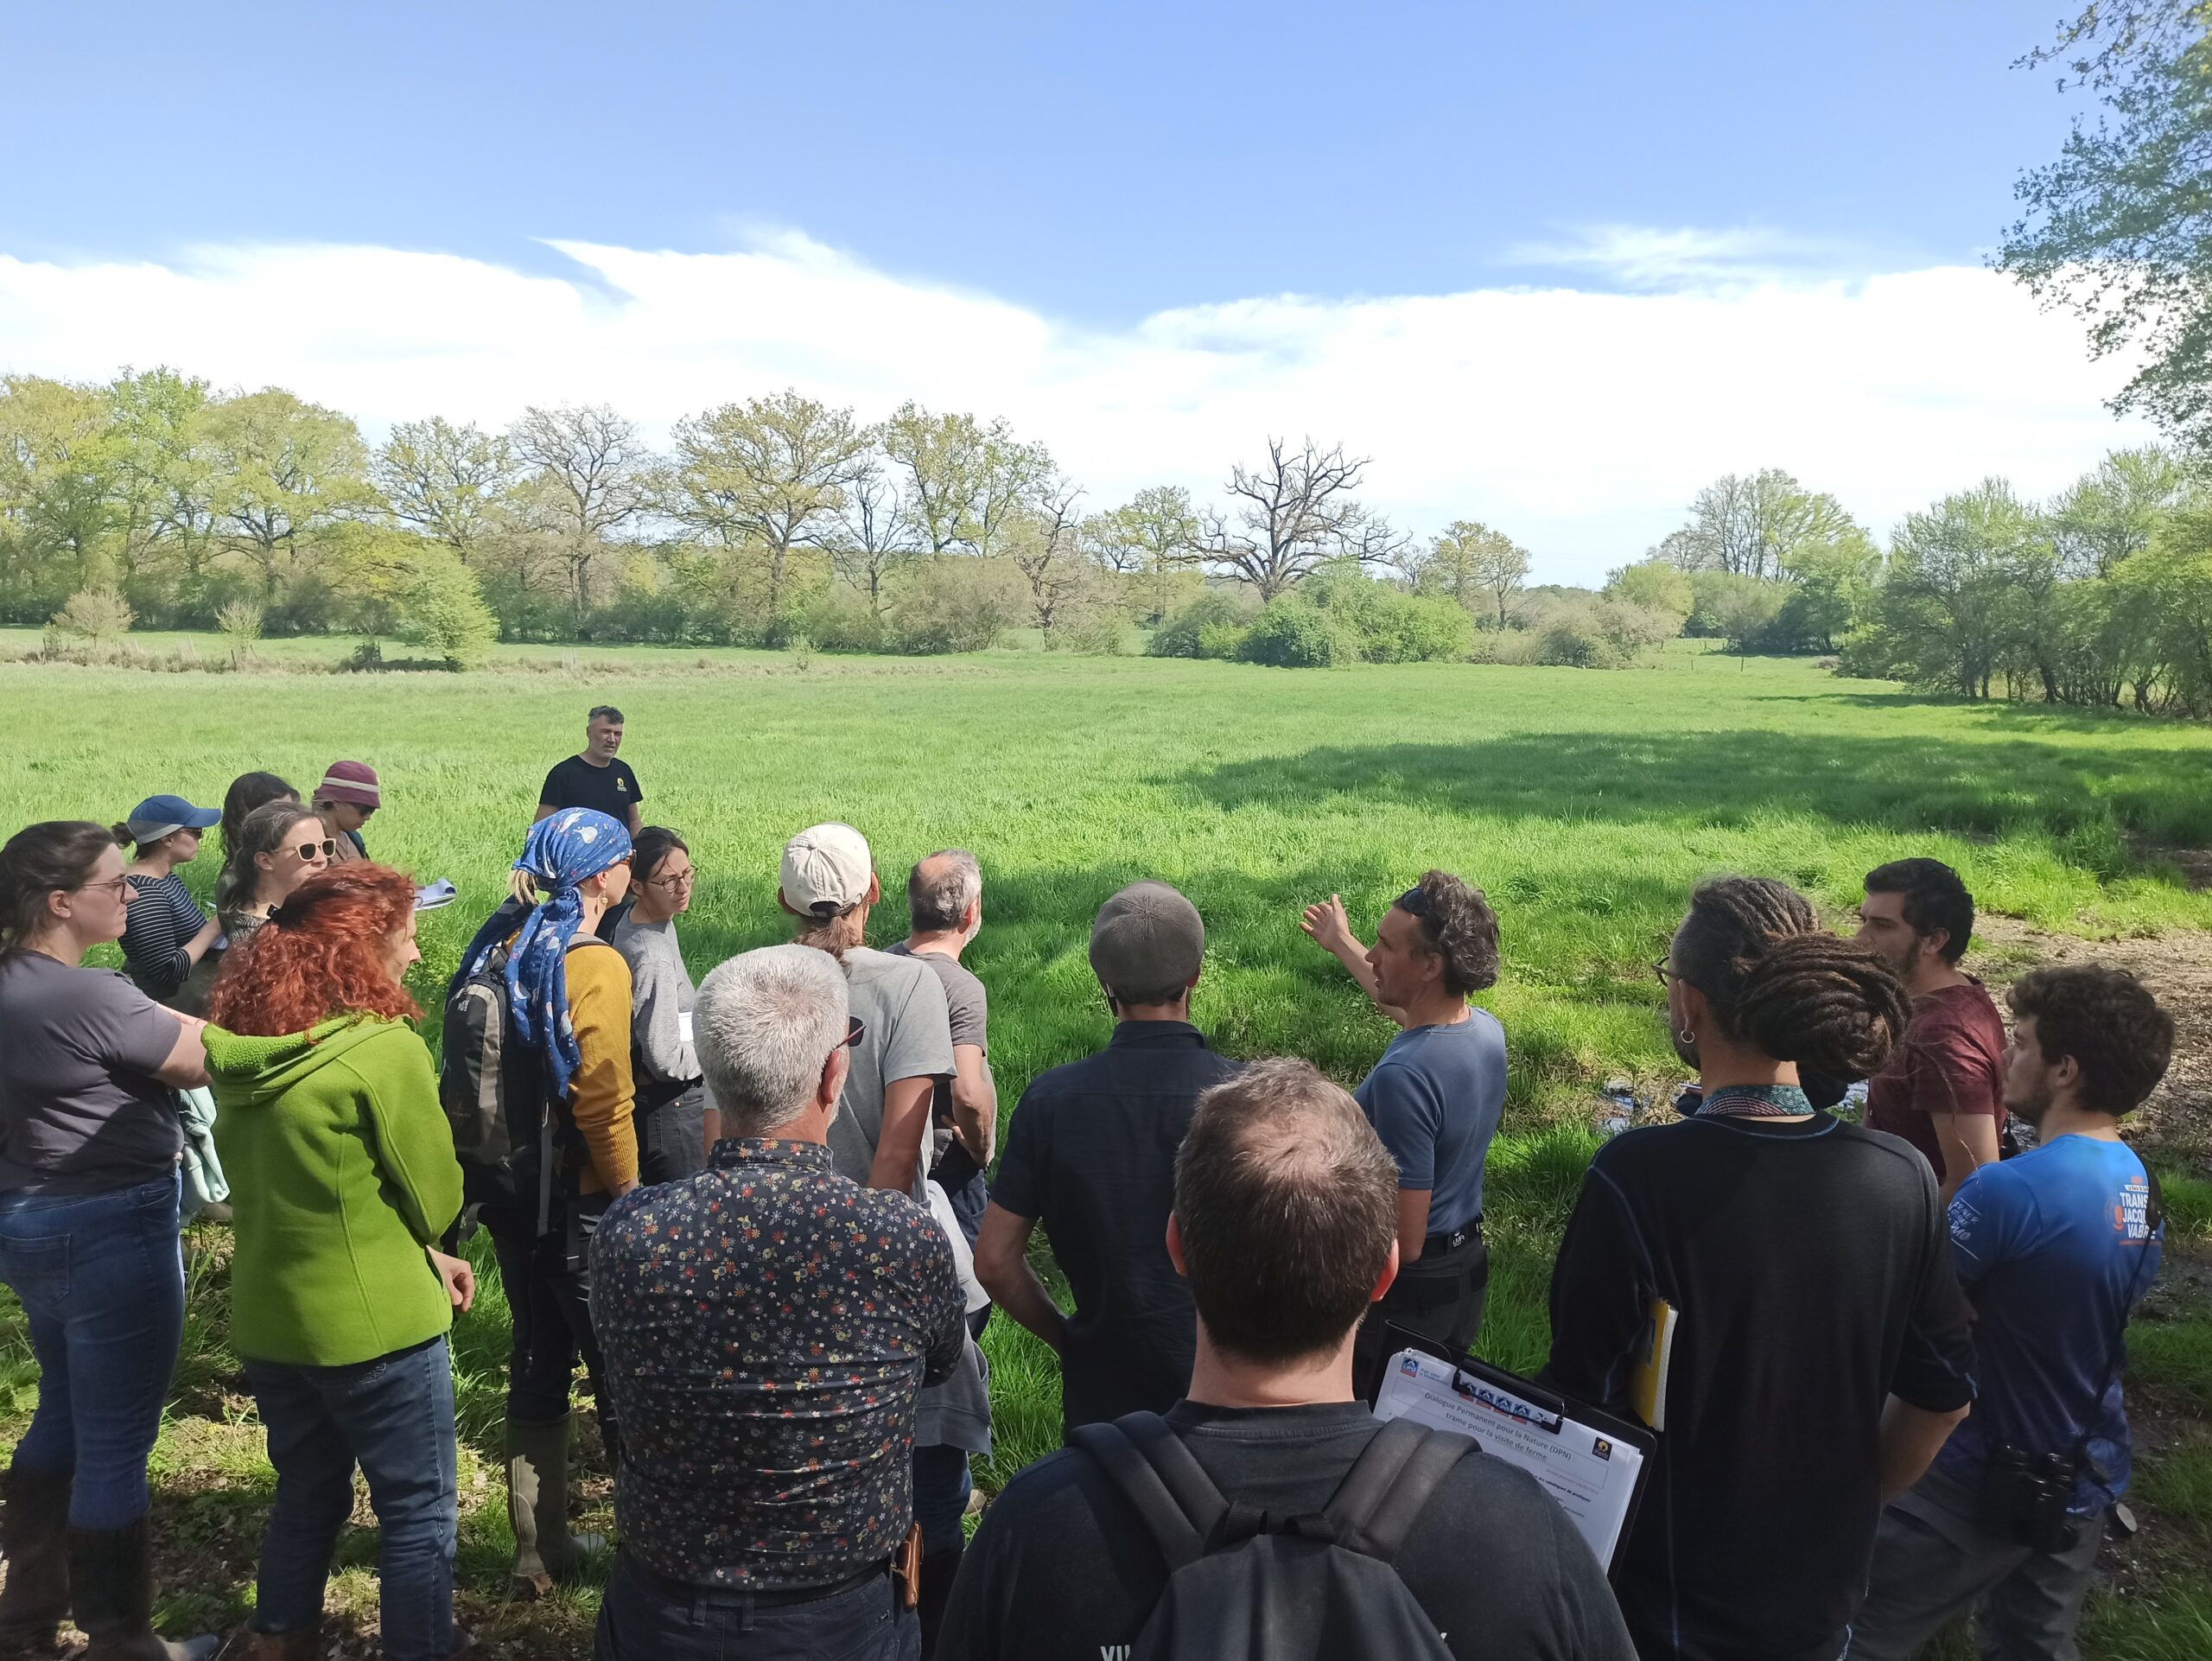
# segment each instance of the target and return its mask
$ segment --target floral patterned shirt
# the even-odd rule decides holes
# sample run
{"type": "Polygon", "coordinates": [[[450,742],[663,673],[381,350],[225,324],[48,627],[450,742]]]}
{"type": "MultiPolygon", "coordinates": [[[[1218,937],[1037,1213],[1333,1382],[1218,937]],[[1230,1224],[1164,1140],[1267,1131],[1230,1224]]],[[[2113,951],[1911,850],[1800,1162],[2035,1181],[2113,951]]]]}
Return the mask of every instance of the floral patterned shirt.
{"type": "Polygon", "coordinates": [[[615,1505],[624,1546],[658,1574],[696,1584],[781,1589],[830,1585],[861,1572],[894,1551],[911,1523],[910,1459],[918,1390],[948,1375],[962,1352],[964,1306],[950,1247],[928,1213],[900,1194],[864,1188],[835,1172],[826,1147],[781,1139],[719,1142],[704,1172],[689,1180],[636,1190],[609,1207],[598,1228],[591,1260],[593,1321],[625,1443],[615,1505]]]}

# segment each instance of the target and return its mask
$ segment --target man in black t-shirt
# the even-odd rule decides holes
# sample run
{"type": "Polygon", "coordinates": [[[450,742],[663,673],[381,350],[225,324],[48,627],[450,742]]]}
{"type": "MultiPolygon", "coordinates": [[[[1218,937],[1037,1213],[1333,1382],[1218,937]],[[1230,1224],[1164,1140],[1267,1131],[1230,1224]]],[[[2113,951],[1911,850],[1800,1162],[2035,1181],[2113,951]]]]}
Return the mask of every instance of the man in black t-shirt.
{"type": "MultiPolygon", "coordinates": [[[[1353,1338],[1363,1313],[1395,1276],[1399,1176],[1394,1161],[1349,1095],[1301,1060],[1262,1060],[1207,1092],[1198,1106],[1177,1160],[1166,1249],[1187,1277],[1197,1311],[1196,1356],[1187,1396],[1165,1418],[1224,1499],[1282,1519],[1321,1511],[1382,1425],[1352,1392],[1353,1338]]],[[[1128,1653],[1166,1588],[1167,1570],[1150,1528],[1090,1454],[1070,1448],[1019,1473],[986,1512],[956,1582],[936,1653],[946,1661],[1088,1661],[1128,1653]]],[[[1454,1658],[1472,1661],[1632,1661],[1630,1640],[1599,1566],[1559,1505],[1528,1473],[1484,1454],[1471,1439],[1418,1516],[1393,1566],[1454,1658]]]]}
{"type": "Polygon", "coordinates": [[[588,711],[585,749],[556,765],[547,775],[533,823],[563,809],[585,808],[601,812],[626,825],[634,837],[642,824],[642,792],[633,771],[616,756],[623,738],[624,719],[620,710],[607,704],[588,711]]]}
{"type": "Polygon", "coordinates": [[[1048,1071],[1030,1083],[1014,1115],[973,1253],[977,1278],[1001,1310],[1054,1348],[1062,1361],[1064,1429],[1144,1410],[1161,1412],[1180,1397],[1189,1380],[1195,1334],[1191,1294],[1169,1259],[1163,1239],[1172,1205],[1175,1155],[1200,1093],[1234,1074],[1238,1064],[1215,1053],[1188,1017],[1190,995],[1202,968],[1205,932],[1196,907],[1167,883],[1141,881],[1110,897],[1096,917],[1090,958],[1116,1021],[1109,1044],[1094,1055],[1048,1071]],[[1041,1222],[1074,1296],[1071,1315],[1056,1305],[1026,1257],[1032,1232],[1041,1222]]]}

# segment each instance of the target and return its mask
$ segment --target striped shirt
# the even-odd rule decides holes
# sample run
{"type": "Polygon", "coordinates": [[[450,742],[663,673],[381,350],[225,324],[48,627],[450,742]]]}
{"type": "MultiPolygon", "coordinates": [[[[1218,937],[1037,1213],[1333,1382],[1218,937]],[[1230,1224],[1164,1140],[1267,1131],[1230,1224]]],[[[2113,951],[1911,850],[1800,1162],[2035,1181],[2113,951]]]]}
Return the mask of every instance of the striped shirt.
{"type": "Polygon", "coordinates": [[[126,909],[125,928],[120,942],[130,978],[149,997],[165,1002],[175,996],[194,966],[186,947],[209,920],[181,879],[173,873],[162,877],[128,876],[136,895],[126,909]]]}

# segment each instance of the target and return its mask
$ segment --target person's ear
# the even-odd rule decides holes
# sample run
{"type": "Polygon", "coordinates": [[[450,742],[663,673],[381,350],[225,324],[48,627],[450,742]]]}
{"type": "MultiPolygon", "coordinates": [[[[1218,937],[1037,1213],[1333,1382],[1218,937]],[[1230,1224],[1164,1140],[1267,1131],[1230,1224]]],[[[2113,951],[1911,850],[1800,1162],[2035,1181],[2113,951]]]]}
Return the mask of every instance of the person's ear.
{"type": "Polygon", "coordinates": [[[1677,975],[1669,983],[1669,1002],[1670,1017],[1675,1034],[1704,1031],[1710,1018],[1710,1002],[1702,991],[1677,975]]]}
{"type": "Polygon", "coordinates": [[[1185,984],[1185,996],[1186,1001],[1194,990],[1202,975],[1203,968],[1202,964],[1198,969],[1195,970],[1185,984]]]}
{"type": "Polygon", "coordinates": [[[777,893],[777,902],[780,909],[789,915],[796,917],[801,915],[789,902],[779,885],[777,893]]]}
{"type": "Polygon", "coordinates": [[[1400,1255],[1398,1242],[1394,1238],[1390,1244],[1387,1260],[1370,1292],[1370,1303],[1379,1302],[1396,1280],[1400,1266],[1400,1255]]]}
{"type": "Polygon", "coordinates": [[[252,856],[252,862],[257,869],[264,873],[272,872],[275,868],[275,856],[266,852],[258,852],[252,856]]]}
{"type": "Polygon", "coordinates": [[[1172,1263],[1179,1276],[1187,1279],[1187,1272],[1178,1219],[1172,1211],[1165,1231],[1166,1248],[1172,1263]]]}
{"type": "Polygon", "coordinates": [[[872,869],[868,887],[864,903],[872,907],[880,902],[881,893],[880,879],[872,869]]]}
{"type": "Polygon", "coordinates": [[[2044,1062],[2046,1082],[2052,1093],[2072,1095],[2077,1092],[2082,1081],[2082,1070],[2077,1059],[2070,1054],[2065,1054],[2056,1062],[2044,1062]]]}
{"type": "Polygon", "coordinates": [[[49,919],[55,923],[67,923],[73,915],[72,896],[69,890],[57,889],[49,892],[47,900],[47,909],[49,919]]]}
{"type": "Polygon", "coordinates": [[[962,932],[972,934],[980,928],[981,897],[979,893],[970,902],[962,920],[962,932]]]}
{"type": "Polygon", "coordinates": [[[849,1046],[841,1045],[827,1058],[817,1082],[816,1106],[826,1110],[834,1118],[849,1070],[851,1052],[849,1046]]]}
{"type": "Polygon", "coordinates": [[[1924,951],[1942,958],[1947,951],[1950,937],[1948,930],[1938,928],[1920,936],[1924,951]]]}

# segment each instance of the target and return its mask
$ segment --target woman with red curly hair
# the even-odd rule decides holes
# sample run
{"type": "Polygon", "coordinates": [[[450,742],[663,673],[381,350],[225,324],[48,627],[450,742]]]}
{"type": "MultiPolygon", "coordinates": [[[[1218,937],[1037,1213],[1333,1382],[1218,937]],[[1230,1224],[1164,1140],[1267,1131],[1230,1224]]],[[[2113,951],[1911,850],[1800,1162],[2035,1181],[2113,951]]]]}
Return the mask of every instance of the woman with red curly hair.
{"type": "Polygon", "coordinates": [[[417,958],[412,879],[364,861],[321,872],[302,883],[230,953],[212,995],[207,1039],[222,1156],[236,1176],[232,1334],[258,1404],[278,1488],[262,1545],[251,1656],[257,1661],[306,1661],[318,1655],[325,1584],[338,1533],[352,1507],[353,1467],[362,1468],[379,1522],[381,1651],[394,1661],[442,1661],[467,1647],[451,1613],[457,1505],[453,1380],[446,1334],[475,1290],[469,1266],[434,1249],[460,1211],[463,1191],[427,1047],[406,1022],[420,1013],[401,981],[417,958]]]}

